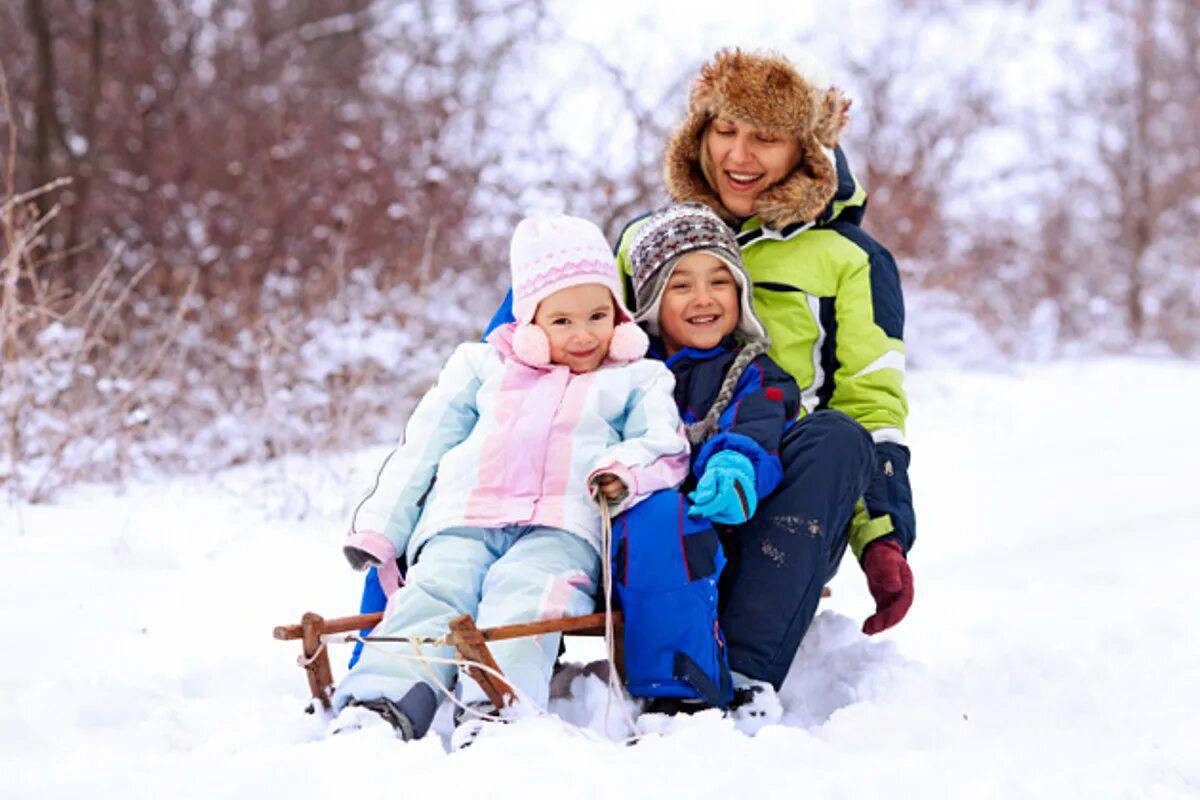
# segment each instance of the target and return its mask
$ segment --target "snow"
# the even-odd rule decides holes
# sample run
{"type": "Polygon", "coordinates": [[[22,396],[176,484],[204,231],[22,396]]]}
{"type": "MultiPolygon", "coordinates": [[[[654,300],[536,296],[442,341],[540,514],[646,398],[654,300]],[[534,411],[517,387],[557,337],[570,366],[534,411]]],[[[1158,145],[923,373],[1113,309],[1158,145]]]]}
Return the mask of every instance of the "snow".
{"type": "MultiPolygon", "coordinates": [[[[857,631],[871,604],[856,564],[845,562],[783,688],[784,722],[748,737],[715,712],[658,722],[660,730],[632,747],[601,739],[606,695],[598,677],[576,678],[574,700],[553,702],[552,711],[591,730],[581,733],[556,717],[523,719],[490,733],[464,752],[447,755],[441,735],[404,745],[377,728],[325,739],[321,720],[300,713],[307,693],[294,642],[273,642],[269,630],[312,609],[333,616],[355,610],[359,579],[343,564],[337,545],[346,514],[385,447],[351,454],[299,458],[117,489],[96,485],[66,492],[53,506],[0,506],[0,604],[8,647],[0,672],[0,797],[362,797],[366,796],[627,797],[1194,797],[1200,794],[1200,651],[1193,611],[1200,550],[1200,499],[1193,469],[1200,438],[1183,410],[1200,394],[1200,366],[1176,361],[1108,359],[1014,367],[1007,374],[936,366],[909,377],[919,540],[912,554],[918,601],[901,626],[873,639],[857,631]]],[[[572,639],[570,656],[588,658],[598,642],[572,639]]],[[[435,730],[448,733],[445,712],[435,730]]]]}

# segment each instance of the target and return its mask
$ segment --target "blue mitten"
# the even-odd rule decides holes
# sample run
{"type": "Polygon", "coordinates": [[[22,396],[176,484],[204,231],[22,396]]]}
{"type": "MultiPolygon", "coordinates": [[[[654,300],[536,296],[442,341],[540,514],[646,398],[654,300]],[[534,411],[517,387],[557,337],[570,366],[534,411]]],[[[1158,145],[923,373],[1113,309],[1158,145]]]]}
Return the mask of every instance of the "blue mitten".
{"type": "Polygon", "coordinates": [[[702,516],[719,523],[737,525],[744,523],[754,515],[757,505],[757,495],[755,487],[755,472],[751,461],[745,455],[733,450],[723,450],[710,457],[696,488],[688,497],[694,504],[688,515],[695,517],[702,516]]]}

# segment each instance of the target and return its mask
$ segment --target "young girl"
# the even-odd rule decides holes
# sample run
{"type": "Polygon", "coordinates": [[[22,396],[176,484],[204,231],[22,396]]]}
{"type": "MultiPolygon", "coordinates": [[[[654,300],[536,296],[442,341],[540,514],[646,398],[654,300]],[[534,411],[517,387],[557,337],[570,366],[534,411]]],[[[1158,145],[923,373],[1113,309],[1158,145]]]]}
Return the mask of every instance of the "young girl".
{"type": "MultiPolygon", "coordinates": [[[[410,417],[403,442],[381,471],[377,491],[358,509],[344,553],[356,569],[376,565],[389,602],[374,636],[444,636],[453,617],[471,613],[481,627],[591,613],[600,565],[600,518],[592,487],[624,510],[654,491],[676,485],[688,472],[688,445],[673,398],[674,379],[663,363],[644,359],[648,341],[624,306],[616,264],[600,229],[581,219],[559,216],[520,222],[511,243],[514,322],[494,330],[485,343],[461,344],[410,417]],[[396,568],[397,554],[406,554],[410,568],[402,587],[396,568]]],[[[411,659],[412,648],[403,644],[369,646],[334,694],[335,732],[382,716],[404,740],[425,735],[439,701],[423,665],[411,659]]],[[[560,637],[544,635],[491,644],[496,662],[522,697],[544,707],[560,637]]],[[[486,697],[474,680],[464,678],[462,702],[483,705],[486,697]]],[[[444,686],[453,678],[454,666],[430,663],[444,686]]],[[[424,648],[426,656],[450,657],[449,649],[424,648]]]]}

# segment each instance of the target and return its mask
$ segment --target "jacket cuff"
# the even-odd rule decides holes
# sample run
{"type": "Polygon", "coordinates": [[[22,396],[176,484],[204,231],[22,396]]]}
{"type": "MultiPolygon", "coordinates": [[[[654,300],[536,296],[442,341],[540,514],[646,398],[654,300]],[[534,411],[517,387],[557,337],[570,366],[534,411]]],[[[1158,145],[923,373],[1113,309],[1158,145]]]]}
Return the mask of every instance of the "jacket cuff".
{"type": "MultiPolygon", "coordinates": [[[[865,509],[873,526],[883,519],[889,520],[887,530],[878,529],[875,534],[860,540],[862,546],[886,533],[895,533],[896,539],[907,555],[914,543],[916,523],[908,474],[910,455],[908,447],[897,443],[884,441],[876,444],[876,465],[864,497],[865,509]]],[[[861,552],[855,552],[861,559],[861,552]]]]}
{"type": "Polygon", "coordinates": [[[872,518],[865,504],[860,500],[856,507],[855,513],[850,523],[849,538],[849,545],[856,559],[861,562],[864,553],[867,546],[877,540],[890,537],[899,539],[895,535],[891,517],[887,514],[872,518]]]}
{"type": "Polygon", "coordinates": [[[611,507],[611,515],[615,516],[629,507],[633,505],[638,494],[638,481],[633,471],[625,466],[617,462],[613,462],[608,465],[594,469],[587,477],[587,486],[591,489],[596,479],[603,474],[612,474],[622,481],[626,488],[624,495],[611,507]]]}
{"type": "Polygon", "coordinates": [[[726,450],[731,450],[746,456],[750,461],[755,471],[755,487],[758,497],[763,498],[775,489],[782,479],[783,471],[778,454],[769,452],[751,437],[733,432],[723,432],[715,435],[702,446],[693,465],[693,471],[698,480],[702,477],[708,462],[716,453],[726,450]]]}
{"type": "Polygon", "coordinates": [[[389,598],[404,581],[400,575],[397,563],[398,554],[395,546],[379,532],[371,530],[350,531],[343,546],[352,546],[370,554],[380,562],[377,572],[381,588],[389,598]]]}

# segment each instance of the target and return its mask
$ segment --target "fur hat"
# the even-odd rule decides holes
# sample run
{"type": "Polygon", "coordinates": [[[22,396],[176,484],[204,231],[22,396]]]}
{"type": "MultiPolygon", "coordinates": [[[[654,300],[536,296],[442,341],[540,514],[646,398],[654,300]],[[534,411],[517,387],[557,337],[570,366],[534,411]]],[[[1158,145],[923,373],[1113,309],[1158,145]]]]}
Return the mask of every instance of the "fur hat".
{"type": "Polygon", "coordinates": [[[609,348],[609,358],[620,361],[632,361],[643,357],[649,344],[646,336],[632,321],[632,316],[622,301],[623,292],[615,259],[601,230],[595,224],[579,218],[560,214],[548,217],[523,219],[517,226],[510,247],[510,262],[513,298],[512,307],[516,325],[512,342],[513,350],[522,361],[535,366],[550,364],[549,342],[543,331],[532,323],[537,307],[542,300],[560,290],[583,284],[600,284],[608,289],[613,299],[617,324],[609,348]]]}
{"type": "Polygon", "coordinates": [[[656,211],[634,231],[629,251],[629,257],[636,301],[634,321],[642,324],[653,334],[658,334],[659,312],[665,287],[675,266],[682,257],[692,252],[708,252],[726,265],[736,281],[740,297],[740,315],[736,332],[746,341],[769,341],[766,330],[754,310],[751,281],[742,260],[740,250],[729,227],[713,210],[702,204],[693,202],[670,205],[656,211]]]}
{"type": "Polygon", "coordinates": [[[701,201],[726,218],[733,219],[706,176],[701,140],[710,122],[718,116],[794,135],[801,145],[801,158],[793,172],[757,196],[752,212],[776,230],[792,223],[815,220],[834,196],[838,180],[832,151],[846,122],[850,102],[837,88],[819,89],[782,56],[774,53],[752,53],[734,49],[720,51],[703,67],[692,85],[688,113],[669,138],[663,166],[664,182],[674,201],[701,201]]]}

